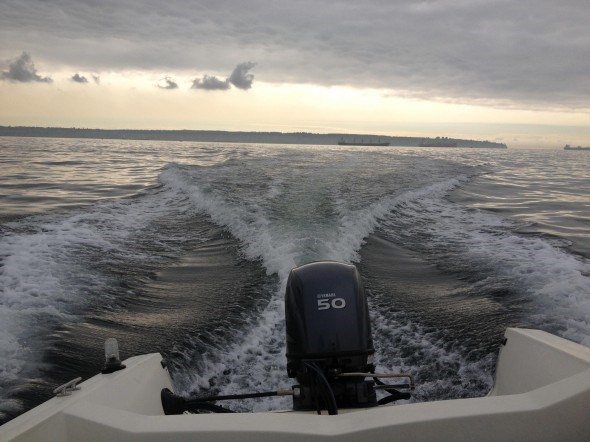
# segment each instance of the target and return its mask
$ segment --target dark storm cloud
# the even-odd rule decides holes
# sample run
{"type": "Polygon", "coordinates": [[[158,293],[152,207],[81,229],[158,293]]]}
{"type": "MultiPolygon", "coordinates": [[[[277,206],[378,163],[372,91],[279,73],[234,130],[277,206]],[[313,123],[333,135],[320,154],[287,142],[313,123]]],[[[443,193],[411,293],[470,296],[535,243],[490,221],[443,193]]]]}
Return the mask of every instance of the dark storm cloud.
{"type": "Polygon", "coordinates": [[[71,78],[72,81],[78,83],[88,83],[88,79],[84,76],[79,75],[81,74],[75,73],[71,78]]]}
{"type": "Polygon", "coordinates": [[[17,82],[29,83],[33,82],[50,83],[52,82],[52,78],[39,76],[35,67],[29,54],[24,51],[18,58],[10,63],[8,71],[5,71],[0,74],[1,79],[17,82]]]}
{"type": "MultiPolygon", "coordinates": [[[[56,66],[80,66],[90,71],[147,70],[221,72],[239,59],[260,61],[256,76],[266,82],[340,85],[389,89],[397,95],[462,102],[493,103],[522,106],[588,107],[590,102],[590,8],[587,0],[570,0],[564,3],[550,0],[332,0],[318,2],[314,0],[250,0],[246,8],[241,0],[224,0],[193,2],[186,0],[128,0],[96,2],[73,0],[37,2],[34,9],[21,0],[0,1],[0,61],[13,55],[15,48],[24,47],[56,66]]],[[[236,87],[247,87],[249,73],[241,71],[244,77],[237,76],[236,87]]]]}
{"type": "Polygon", "coordinates": [[[233,71],[227,81],[236,87],[240,89],[247,90],[251,88],[253,83],[254,75],[248,73],[248,71],[254,67],[256,63],[250,62],[246,62],[238,65],[233,71]]]}
{"type": "Polygon", "coordinates": [[[211,90],[226,90],[230,89],[230,85],[228,80],[221,80],[214,76],[204,75],[202,79],[195,79],[192,84],[191,89],[211,90]]]}
{"type": "Polygon", "coordinates": [[[178,84],[172,78],[167,76],[168,77],[163,78],[156,86],[161,89],[171,90],[178,89],[178,84]]]}

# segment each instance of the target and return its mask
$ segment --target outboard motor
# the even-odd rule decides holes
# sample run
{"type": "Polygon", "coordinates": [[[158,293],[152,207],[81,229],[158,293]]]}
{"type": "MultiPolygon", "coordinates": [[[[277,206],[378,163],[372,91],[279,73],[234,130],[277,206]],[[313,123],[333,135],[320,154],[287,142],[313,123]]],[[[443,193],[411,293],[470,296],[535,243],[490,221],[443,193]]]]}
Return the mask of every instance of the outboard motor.
{"type": "Polygon", "coordinates": [[[175,394],[167,388],[161,389],[161,401],[165,414],[199,413],[206,412],[227,413],[233,411],[214,403],[218,401],[292,395],[294,410],[315,410],[319,413],[326,408],[330,414],[337,414],[339,408],[371,407],[410,398],[410,393],[399,392],[397,388],[414,390],[414,382],[411,374],[375,374],[373,362],[374,352],[367,303],[359,274],[355,266],[336,262],[316,262],[292,269],[288,279],[285,298],[287,372],[289,377],[296,378],[298,383],[290,390],[284,390],[186,398],[175,394]],[[379,378],[408,378],[410,383],[392,385],[383,383],[379,378]],[[389,395],[378,400],[376,396],[377,389],[389,395]]]}
{"type": "Polygon", "coordinates": [[[332,262],[316,262],[293,269],[288,278],[285,297],[287,364],[288,376],[296,378],[300,385],[294,386],[293,405],[294,410],[314,410],[327,409],[332,414],[332,409],[376,406],[377,402],[373,381],[365,381],[363,374],[374,372],[373,357],[374,352],[367,303],[358,271],[354,265],[332,262]]]}

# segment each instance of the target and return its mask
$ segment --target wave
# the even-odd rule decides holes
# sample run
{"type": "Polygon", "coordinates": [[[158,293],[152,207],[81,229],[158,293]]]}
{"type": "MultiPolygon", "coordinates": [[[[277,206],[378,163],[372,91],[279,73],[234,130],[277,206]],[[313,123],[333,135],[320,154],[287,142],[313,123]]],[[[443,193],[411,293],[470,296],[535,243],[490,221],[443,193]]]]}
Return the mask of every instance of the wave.
{"type": "MultiPolygon", "coordinates": [[[[185,392],[215,389],[223,394],[239,391],[276,387],[285,382],[283,303],[282,297],[289,269],[317,258],[347,262],[358,262],[360,251],[369,235],[378,230],[383,231],[400,243],[421,252],[446,272],[453,274],[464,272],[471,281],[474,296],[497,296],[505,291],[512,293],[504,303],[505,309],[522,302],[535,305],[535,313],[521,319],[530,325],[549,330],[586,344],[590,335],[587,324],[589,283],[588,263],[567,253],[559,244],[540,238],[523,237],[515,233],[517,225],[486,211],[470,210],[449,201],[446,197],[451,191],[469,180],[469,176],[461,175],[415,189],[384,196],[365,207],[351,210],[345,203],[335,207],[327,226],[295,229],[271,210],[271,206],[238,201],[230,201],[222,195],[205,189],[196,177],[201,172],[178,166],[171,166],[160,176],[163,183],[187,194],[197,209],[228,230],[242,242],[244,252],[249,259],[261,261],[269,274],[277,273],[280,282],[268,305],[250,324],[245,333],[242,329],[238,341],[216,351],[207,351],[196,363],[195,371],[184,373],[179,381],[185,392]],[[307,251],[309,234],[314,237],[312,252],[307,251]]],[[[407,348],[415,348],[418,353],[430,355],[424,365],[431,369],[446,360],[452,369],[440,379],[428,380],[416,394],[421,399],[452,395],[461,396],[484,392],[492,385],[493,355],[468,360],[460,348],[447,342],[406,317],[394,317],[375,314],[376,344],[384,353],[381,363],[394,371],[407,368],[408,361],[387,350],[387,339],[394,337],[407,348]],[[404,335],[413,336],[411,343],[404,335]]],[[[259,410],[277,406],[276,402],[268,400],[235,404],[237,408],[259,410]]],[[[425,373],[422,367],[413,364],[412,369],[425,373]]],[[[275,197],[289,198],[284,193],[278,193],[275,197]]]]}
{"type": "Polygon", "coordinates": [[[2,295],[0,306],[0,384],[2,388],[0,412],[13,410],[20,405],[6,399],[37,376],[40,369],[46,368],[43,357],[53,330],[64,322],[77,321],[88,306],[98,302],[106,309],[117,302],[117,269],[162,264],[162,256],[176,253],[177,245],[165,246],[171,239],[150,235],[149,228],[154,221],[184,212],[188,209],[176,196],[156,189],[136,197],[99,203],[82,210],[70,212],[25,217],[3,224],[0,240],[0,291],[2,295]]]}
{"type": "MultiPolygon", "coordinates": [[[[304,252],[310,228],[296,230],[290,228],[291,219],[277,220],[269,205],[262,207],[257,204],[249,205],[243,201],[231,202],[219,194],[204,188],[201,170],[171,164],[165,169],[160,178],[163,184],[186,194],[197,209],[210,217],[212,221],[226,228],[242,242],[244,251],[249,259],[261,261],[269,274],[276,273],[280,282],[268,305],[255,317],[251,320],[245,331],[241,329],[235,342],[213,348],[193,343],[194,347],[199,347],[199,356],[185,355],[192,367],[176,377],[175,381],[185,393],[214,389],[222,394],[266,388],[284,387],[286,371],[284,357],[284,315],[283,292],[290,269],[315,257],[344,262],[356,262],[359,258],[358,253],[367,237],[398,207],[410,201],[431,197],[441,198],[467,178],[458,177],[417,189],[383,197],[365,208],[353,210],[340,206],[327,229],[315,229],[316,234],[320,231],[324,236],[315,236],[314,253],[304,252]]],[[[261,410],[287,405],[273,400],[246,401],[232,406],[244,410],[261,410]]],[[[378,323],[380,340],[384,335],[381,331],[395,326],[381,319],[378,323]]],[[[458,359],[459,356],[447,354],[449,358],[458,359]]],[[[436,353],[447,352],[442,347],[436,353]]]]}
{"type": "MultiPolygon", "coordinates": [[[[285,158],[271,157],[250,162],[233,159],[207,166],[168,164],[159,172],[159,185],[130,198],[102,202],[72,212],[28,217],[4,224],[0,245],[0,285],[4,302],[0,306],[0,384],[5,388],[2,399],[10,397],[12,391],[34,376],[42,366],[44,336],[62,321],[77,321],[95,302],[116,307],[120,293],[116,291],[118,272],[139,273],[165,267],[170,259],[186,253],[185,244],[200,233],[185,230],[179,219],[204,218],[228,231],[238,242],[242,256],[265,267],[269,302],[253,311],[245,311],[238,330],[230,330],[221,341],[214,334],[188,337],[186,346],[175,348],[176,355],[183,360],[173,377],[183,393],[210,390],[222,393],[281,387],[285,384],[283,292],[291,268],[315,260],[332,260],[359,264],[362,249],[370,235],[378,232],[429,260],[444,272],[469,281],[473,298],[491,297],[506,309],[522,310],[522,323],[541,327],[589,345],[590,329],[586,319],[590,313],[589,262],[568,254],[559,242],[515,233],[518,225],[485,211],[467,209],[445,197],[471,179],[467,168],[418,161],[411,173],[398,178],[390,171],[353,181],[357,169],[367,166],[356,156],[349,156],[332,168],[313,157],[308,164],[284,163],[296,153],[288,151],[285,158]]],[[[370,299],[376,347],[380,354],[379,364],[387,370],[419,370],[425,381],[417,392],[418,400],[473,394],[491,386],[492,357],[486,354],[472,357],[460,346],[410,316],[380,307],[378,296],[370,299]],[[399,347],[424,356],[421,362],[394,349],[399,347]],[[426,373],[440,369],[442,360],[447,368],[439,380],[426,373]]],[[[273,399],[235,404],[235,409],[262,410],[287,405],[273,399]]],[[[16,403],[5,400],[0,411],[14,409],[16,403]]]]}
{"type": "Polygon", "coordinates": [[[553,237],[518,233],[522,223],[501,217],[490,211],[466,208],[445,199],[427,197],[407,201],[382,225],[388,236],[420,252],[439,267],[450,273],[457,274],[471,283],[473,292],[481,296],[503,297],[506,292],[511,294],[503,300],[508,308],[517,308],[523,312],[519,325],[540,328],[586,345],[590,345],[590,325],[587,319],[590,315],[590,260],[571,254],[568,250],[566,241],[553,237]]]}

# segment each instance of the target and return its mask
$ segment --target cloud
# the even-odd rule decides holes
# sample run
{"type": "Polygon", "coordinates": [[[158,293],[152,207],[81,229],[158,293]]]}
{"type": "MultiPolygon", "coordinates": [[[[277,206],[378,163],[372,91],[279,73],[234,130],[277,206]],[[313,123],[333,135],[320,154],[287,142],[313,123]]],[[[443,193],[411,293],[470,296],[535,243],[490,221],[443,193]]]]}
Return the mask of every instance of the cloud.
{"type": "Polygon", "coordinates": [[[191,89],[214,90],[226,90],[230,89],[230,85],[228,80],[221,80],[214,76],[204,75],[202,79],[195,79],[192,84],[191,89]]]}
{"type": "Polygon", "coordinates": [[[29,54],[27,52],[23,52],[20,56],[9,65],[9,70],[1,73],[0,78],[5,80],[28,83],[33,82],[50,83],[54,80],[48,77],[42,77],[38,74],[29,54]]]}
{"type": "Polygon", "coordinates": [[[84,76],[79,75],[81,74],[76,73],[71,77],[71,81],[78,83],[88,83],[88,79],[84,76]]]}
{"type": "Polygon", "coordinates": [[[171,90],[178,89],[178,84],[171,77],[167,76],[165,78],[161,79],[159,83],[156,86],[161,89],[171,90]]]}
{"type": "Polygon", "coordinates": [[[254,67],[256,63],[250,62],[243,62],[245,63],[238,64],[226,80],[221,80],[214,76],[204,75],[202,79],[195,79],[190,89],[215,90],[229,90],[232,85],[240,89],[247,90],[251,88],[253,83],[254,75],[248,73],[248,71],[254,67]]]}
{"type": "MultiPolygon", "coordinates": [[[[291,83],[383,89],[396,95],[468,103],[504,103],[523,108],[529,106],[560,106],[564,108],[588,108],[590,101],[590,80],[588,64],[590,57],[590,8],[587,0],[569,0],[566,6],[552,0],[377,0],[273,1],[271,8],[265,0],[251,0],[246,9],[240,0],[219,0],[212,2],[192,2],[188,0],[121,0],[108,9],[97,2],[62,0],[58,2],[37,2],[32,10],[25,1],[0,1],[1,57],[12,48],[24,45],[52,66],[79,66],[87,72],[149,71],[174,72],[222,72],[237,60],[258,60],[256,78],[269,83],[291,83]]],[[[249,69],[241,68],[234,75],[235,87],[251,87],[249,69]]],[[[209,84],[203,77],[195,86],[209,84]]]]}
{"type": "Polygon", "coordinates": [[[251,88],[253,83],[254,75],[252,74],[248,74],[248,71],[254,67],[256,63],[250,62],[245,62],[236,66],[228,79],[228,81],[236,87],[240,89],[247,90],[251,88]]]}

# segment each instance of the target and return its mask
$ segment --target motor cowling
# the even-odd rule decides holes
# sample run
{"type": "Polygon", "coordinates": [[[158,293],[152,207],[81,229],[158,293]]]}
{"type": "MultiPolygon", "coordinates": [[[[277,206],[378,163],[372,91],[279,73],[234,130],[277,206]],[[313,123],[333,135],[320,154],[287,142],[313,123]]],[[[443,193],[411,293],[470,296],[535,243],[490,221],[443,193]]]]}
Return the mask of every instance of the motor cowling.
{"type": "Polygon", "coordinates": [[[359,273],[354,265],[332,262],[315,262],[295,268],[290,273],[286,287],[285,302],[287,369],[289,377],[295,377],[299,383],[298,387],[302,393],[300,398],[294,398],[294,408],[300,410],[317,408],[318,399],[314,394],[318,369],[330,385],[339,408],[362,407],[377,405],[372,381],[364,381],[364,377],[338,377],[340,373],[369,372],[375,370],[372,362],[374,351],[367,302],[359,273]]]}

